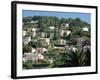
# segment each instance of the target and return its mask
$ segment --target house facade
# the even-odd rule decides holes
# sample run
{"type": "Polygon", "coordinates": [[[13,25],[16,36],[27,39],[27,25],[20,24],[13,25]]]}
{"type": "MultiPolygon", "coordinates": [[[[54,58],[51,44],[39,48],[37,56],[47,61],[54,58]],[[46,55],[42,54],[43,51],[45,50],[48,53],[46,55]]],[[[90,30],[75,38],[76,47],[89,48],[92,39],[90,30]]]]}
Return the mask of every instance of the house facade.
{"type": "Polygon", "coordinates": [[[32,61],[36,62],[40,60],[40,61],[43,60],[44,60],[44,56],[42,54],[38,54],[28,53],[24,53],[23,60],[24,63],[28,61],[28,60],[32,60],[32,61]]]}
{"type": "Polygon", "coordinates": [[[83,27],[82,30],[85,31],[89,31],[89,28],[87,27],[83,27]]]}
{"type": "Polygon", "coordinates": [[[69,30],[60,30],[60,34],[63,38],[64,35],[69,36],[67,35],[71,34],[71,31],[69,30]]]}
{"type": "Polygon", "coordinates": [[[23,40],[24,44],[28,44],[31,40],[31,37],[29,36],[27,36],[23,38],[23,40]]]}
{"type": "Polygon", "coordinates": [[[36,37],[37,28],[32,28],[32,36],[35,37],[36,37]]]}

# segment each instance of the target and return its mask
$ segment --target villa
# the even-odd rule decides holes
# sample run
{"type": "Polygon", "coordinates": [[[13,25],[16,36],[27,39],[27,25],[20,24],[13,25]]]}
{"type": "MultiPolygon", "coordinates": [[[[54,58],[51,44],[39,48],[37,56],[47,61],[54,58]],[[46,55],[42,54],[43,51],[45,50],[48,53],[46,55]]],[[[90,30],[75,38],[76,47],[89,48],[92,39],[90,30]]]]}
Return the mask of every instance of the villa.
{"type": "Polygon", "coordinates": [[[44,56],[41,54],[36,54],[28,53],[24,53],[23,60],[24,63],[28,61],[29,60],[31,60],[37,62],[40,60],[44,60],[44,56]]]}
{"type": "Polygon", "coordinates": [[[39,54],[42,53],[49,51],[45,48],[36,48],[35,53],[39,54]]]}
{"type": "Polygon", "coordinates": [[[38,42],[42,44],[42,45],[46,45],[44,44],[49,45],[50,43],[50,38],[38,38],[38,42]]]}
{"type": "Polygon", "coordinates": [[[87,27],[83,27],[82,30],[85,31],[89,31],[89,28],[87,27]]]}
{"type": "Polygon", "coordinates": [[[37,28],[32,28],[32,36],[35,37],[36,35],[37,28]]]}
{"type": "Polygon", "coordinates": [[[55,26],[50,26],[49,28],[52,30],[56,29],[55,28],[55,26]]]}
{"type": "Polygon", "coordinates": [[[65,50],[65,47],[55,46],[54,49],[59,50],[65,50]]]}
{"type": "Polygon", "coordinates": [[[31,52],[34,53],[36,52],[36,49],[34,48],[33,47],[31,52]]]}
{"type": "Polygon", "coordinates": [[[61,26],[62,29],[67,29],[69,27],[69,23],[62,23],[61,26]]]}
{"type": "Polygon", "coordinates": [[[65,23],[65,26],[68,27],[69,27],[69,23],[65,23]]]}
{"type": "Polygon", "coordinates": [[[38,21],[32,21],[29,23],[38,23],[38,21]]]}
{"type": "Polygon", "coordinates": [[[31,40],[31,37],[29,36],[27,36],[23,38],[23,40],[24,44],[28,44],[31,40]]]}
{"type": "Polygon", "coordinates": [[[62,45],[66,45],[66,40],[62,39],[58,39],[56,42],[56,44],[62,45]]]}
{"type": "Polygon", "coordinates": [[[40,31],[37,32],[37,37],[41,38],[45,38],[47,35],[47,33],[40,31]]]}
{"type": "Polygon", "coordinates": [[[22,31],[23,36],[25,36],[27,33],[27,31],[22,31]]]}
{"type": "Polygon", "coordinates": [[[71,46],[68,48],[71,52],[71,50],[75,52],[78,51],[78,48],[74,47],[75,46],[71,46]]]}
{"type": "Polygon", "coordinates": [[[70,30],[60,30],[60,35],[63,37],[65,33],[67,36],[72,33],[71,32],[70,30]]]}

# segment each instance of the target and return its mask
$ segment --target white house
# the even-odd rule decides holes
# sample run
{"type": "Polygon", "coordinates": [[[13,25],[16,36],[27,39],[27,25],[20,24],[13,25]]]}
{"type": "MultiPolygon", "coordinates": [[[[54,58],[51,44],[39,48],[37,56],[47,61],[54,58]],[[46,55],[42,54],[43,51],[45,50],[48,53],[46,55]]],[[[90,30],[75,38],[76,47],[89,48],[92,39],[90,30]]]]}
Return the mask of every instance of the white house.
{"type": "Polygon", "coordinates": [[[62,39],[58,39],[57,42],[58,44],[65,45],[66,44],[66,40],[62,39]]]}
{"type": "Polygon", "coordinates": [[[36,31],[38,29],[36,28],[32,28],[32,31],[36,31]]]}
{"type": "Polygon", "coordinates": [[[38,41],[39,43],[49,45],[50,43],[50,38],[38,38],[38,41]]]}
{"type": "Polygon", "coordinates": [[[52,30],[56,29],[55,28],[55,26],[50,26],[49,28],[52,30]]]}
{"type": "Polygon", "coordinates": [[[37,48],[35,51],[35,53],[39,54],[42,53],[47,52],[47,49],[45,48],[37,48]]]}
{"type": "Polygon", "coordinates": [[[35,37],[36,35],[37,28],[32,28],[32,36],[35,37]]]}
{"type": "Polygon", "coordinates": [[[70,30],[61,30],[60,33],[61,36],[64,36],[64,32],[67,36],[72,33],[71,32],[70,30]]]}
{"type": "Polygon", "coordinates": [[[27,59],[23,56],[22,60],[24,64],[26,61],[27,63],[27,59]]]}
{"type": "Polygon", "coordinates": [[[67,32],[67,36],[72,33],[71,32],[70,30],[67,30],[66,34],[67,32]]]}
{"type": "Polygon", "coordinates": [[[44,39],[48,46],[50,43],[50,38],[46,38],[44,39]]]}
{"type": "Polygon", "coordinates": [[[43,52],[47,52],[48,50],[45,48],[43,48],[43,52]]]}
{"type": "Polygon", "coordinates": [[[38,23],[38,21],[32,21],[29,23],[38,23]]]}
{"type": "Polygon", "coordinates": [[[36,49],[34,48],[33,47],[31,52],[34,53],[36,52],[36,49]]]}
{"type": "Polygon", "coordinates": [[[45,57],[41,54],[39,54],[37,55],[38,59],[43,60],[44,58],[45,57]]]}
{"type": "Polygon", "coordinates": [[[41,31],[37,32],[36,36],[37,34],[37,37],[42,38],[46,37],[47,35],[47,33],[43,32],[39,32],[41,31]]]}
{"type": "Polygon", "coordinates": [[[41,32],[41,36],[42,38],[46,36],[47,34],[48,33],[41,32]]]}
{"type": "Polygon", "coordinates": [[[27,44],[31,41],[31,37],[29,36],[25,37],[23,39],[24,44],[27,44]]]}
{"type": "Polygon", "coordinates": [[[75,46],[71,46],[67,49],[74,51],[74,52],[78,51],[78,48],[74,47],[75,46]]]}
{"type": "Polygon", "coordinates": [[[66,25],[64,26],[69,27],[69,24],[67,23],[64,24],[66,25]]]}
{"type": "Polygon", "coordinates": [[[63,28],[69,27],[69,23],[62,23],[61,26],[63,28]]]}
{"type": "Polygon", "coordinates": [[[54,46],[54,49],[59,50],[65,50],[65,47],[54,46]]]}
{"type": "Polygon", "coordinates": [[[28,33],[26,31],[22,31],[23,36],[24,36],[28,33]]]}
{"type": "Polygon", "coordinates": [[[64,32],[64,30],[60,30],[60,35],[63,36],[64,32]]]}
{"type": "Polygon", "coordinates": [[[81,29],[84,31],[89,31],[88,27],[85,27],[81,29]]]}
{"type": "Polygon", "coordinates": [[[40,60],[44,60],[44,56],[42,54],[38,54],[28,53],[24,53],[23,62],[27,62],[29,60],[36,61],[40,60]]]}
{"type": "Polygon", "coordinates": [[[52,59],[48,59],[49,62],[52,63],[53,63],[53,60],[52,59]]]}
{"type": "Polygon", "coordinates": [[[26,62],[29,60],[32,60],[32,55],[34,54],[30,53],[24,53],[23,61],[26,62]]]}

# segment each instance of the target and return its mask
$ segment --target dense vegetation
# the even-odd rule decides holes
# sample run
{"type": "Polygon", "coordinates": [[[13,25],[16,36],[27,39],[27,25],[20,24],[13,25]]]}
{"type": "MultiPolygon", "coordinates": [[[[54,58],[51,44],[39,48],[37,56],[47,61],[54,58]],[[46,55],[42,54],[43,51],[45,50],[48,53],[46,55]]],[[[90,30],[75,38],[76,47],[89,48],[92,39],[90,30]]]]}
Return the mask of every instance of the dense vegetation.
{"type": "MultiPolygon", "coordinates": [[[[33,24],[28,24],[27,22],[36,21],[38,21],[38,27],[39,27],[44,30],[46,29],[47,31],[49,26],[54,26],[60,28],[61,26],[61,24],[65,23],[69,23],[70,28],[71,27],[76,26],[77,27],[78,26],[82,27],[86,26],[90,26],[90,24],[88,24],[88,23],[83,21],[79,18],[74,18],[76,19],[69,18],[67,19],[63,18],[59,19],[58,17],[53,17],[49,16],[51,17],[45,16],[33,16],[35,17],[29,16],[31,17],[24,17],[23,19],[23,23],[24,23],[29,26],[30,25],[30,26],[33,24]]],[[[36,27],[36,24],[35,25],[36,27]]]]}

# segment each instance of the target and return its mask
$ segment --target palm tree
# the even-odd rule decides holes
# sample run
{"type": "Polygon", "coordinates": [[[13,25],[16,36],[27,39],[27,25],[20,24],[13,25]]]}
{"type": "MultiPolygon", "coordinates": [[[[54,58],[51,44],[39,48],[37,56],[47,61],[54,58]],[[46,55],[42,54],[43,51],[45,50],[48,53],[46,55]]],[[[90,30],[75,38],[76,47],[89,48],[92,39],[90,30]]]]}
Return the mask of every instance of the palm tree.
{"type": "Polygon", "coordinates": [[[87,50],[84,52],[87,58],[86,61],[85,66],[90,66],[91,64],[91,53],[88,47],[87,50]]]}
{"type": "Polygon", "coordinates": [[[88,64],[87,61],[87,59],[89,63],[88,57],[83,50],[71,51],[73,50],[69,51],[70,52],[66,55],[68,56],[67,62],[69,65],[67,66],[73,66],[71,67],[78,66],[86,66],[88,64]]]}

